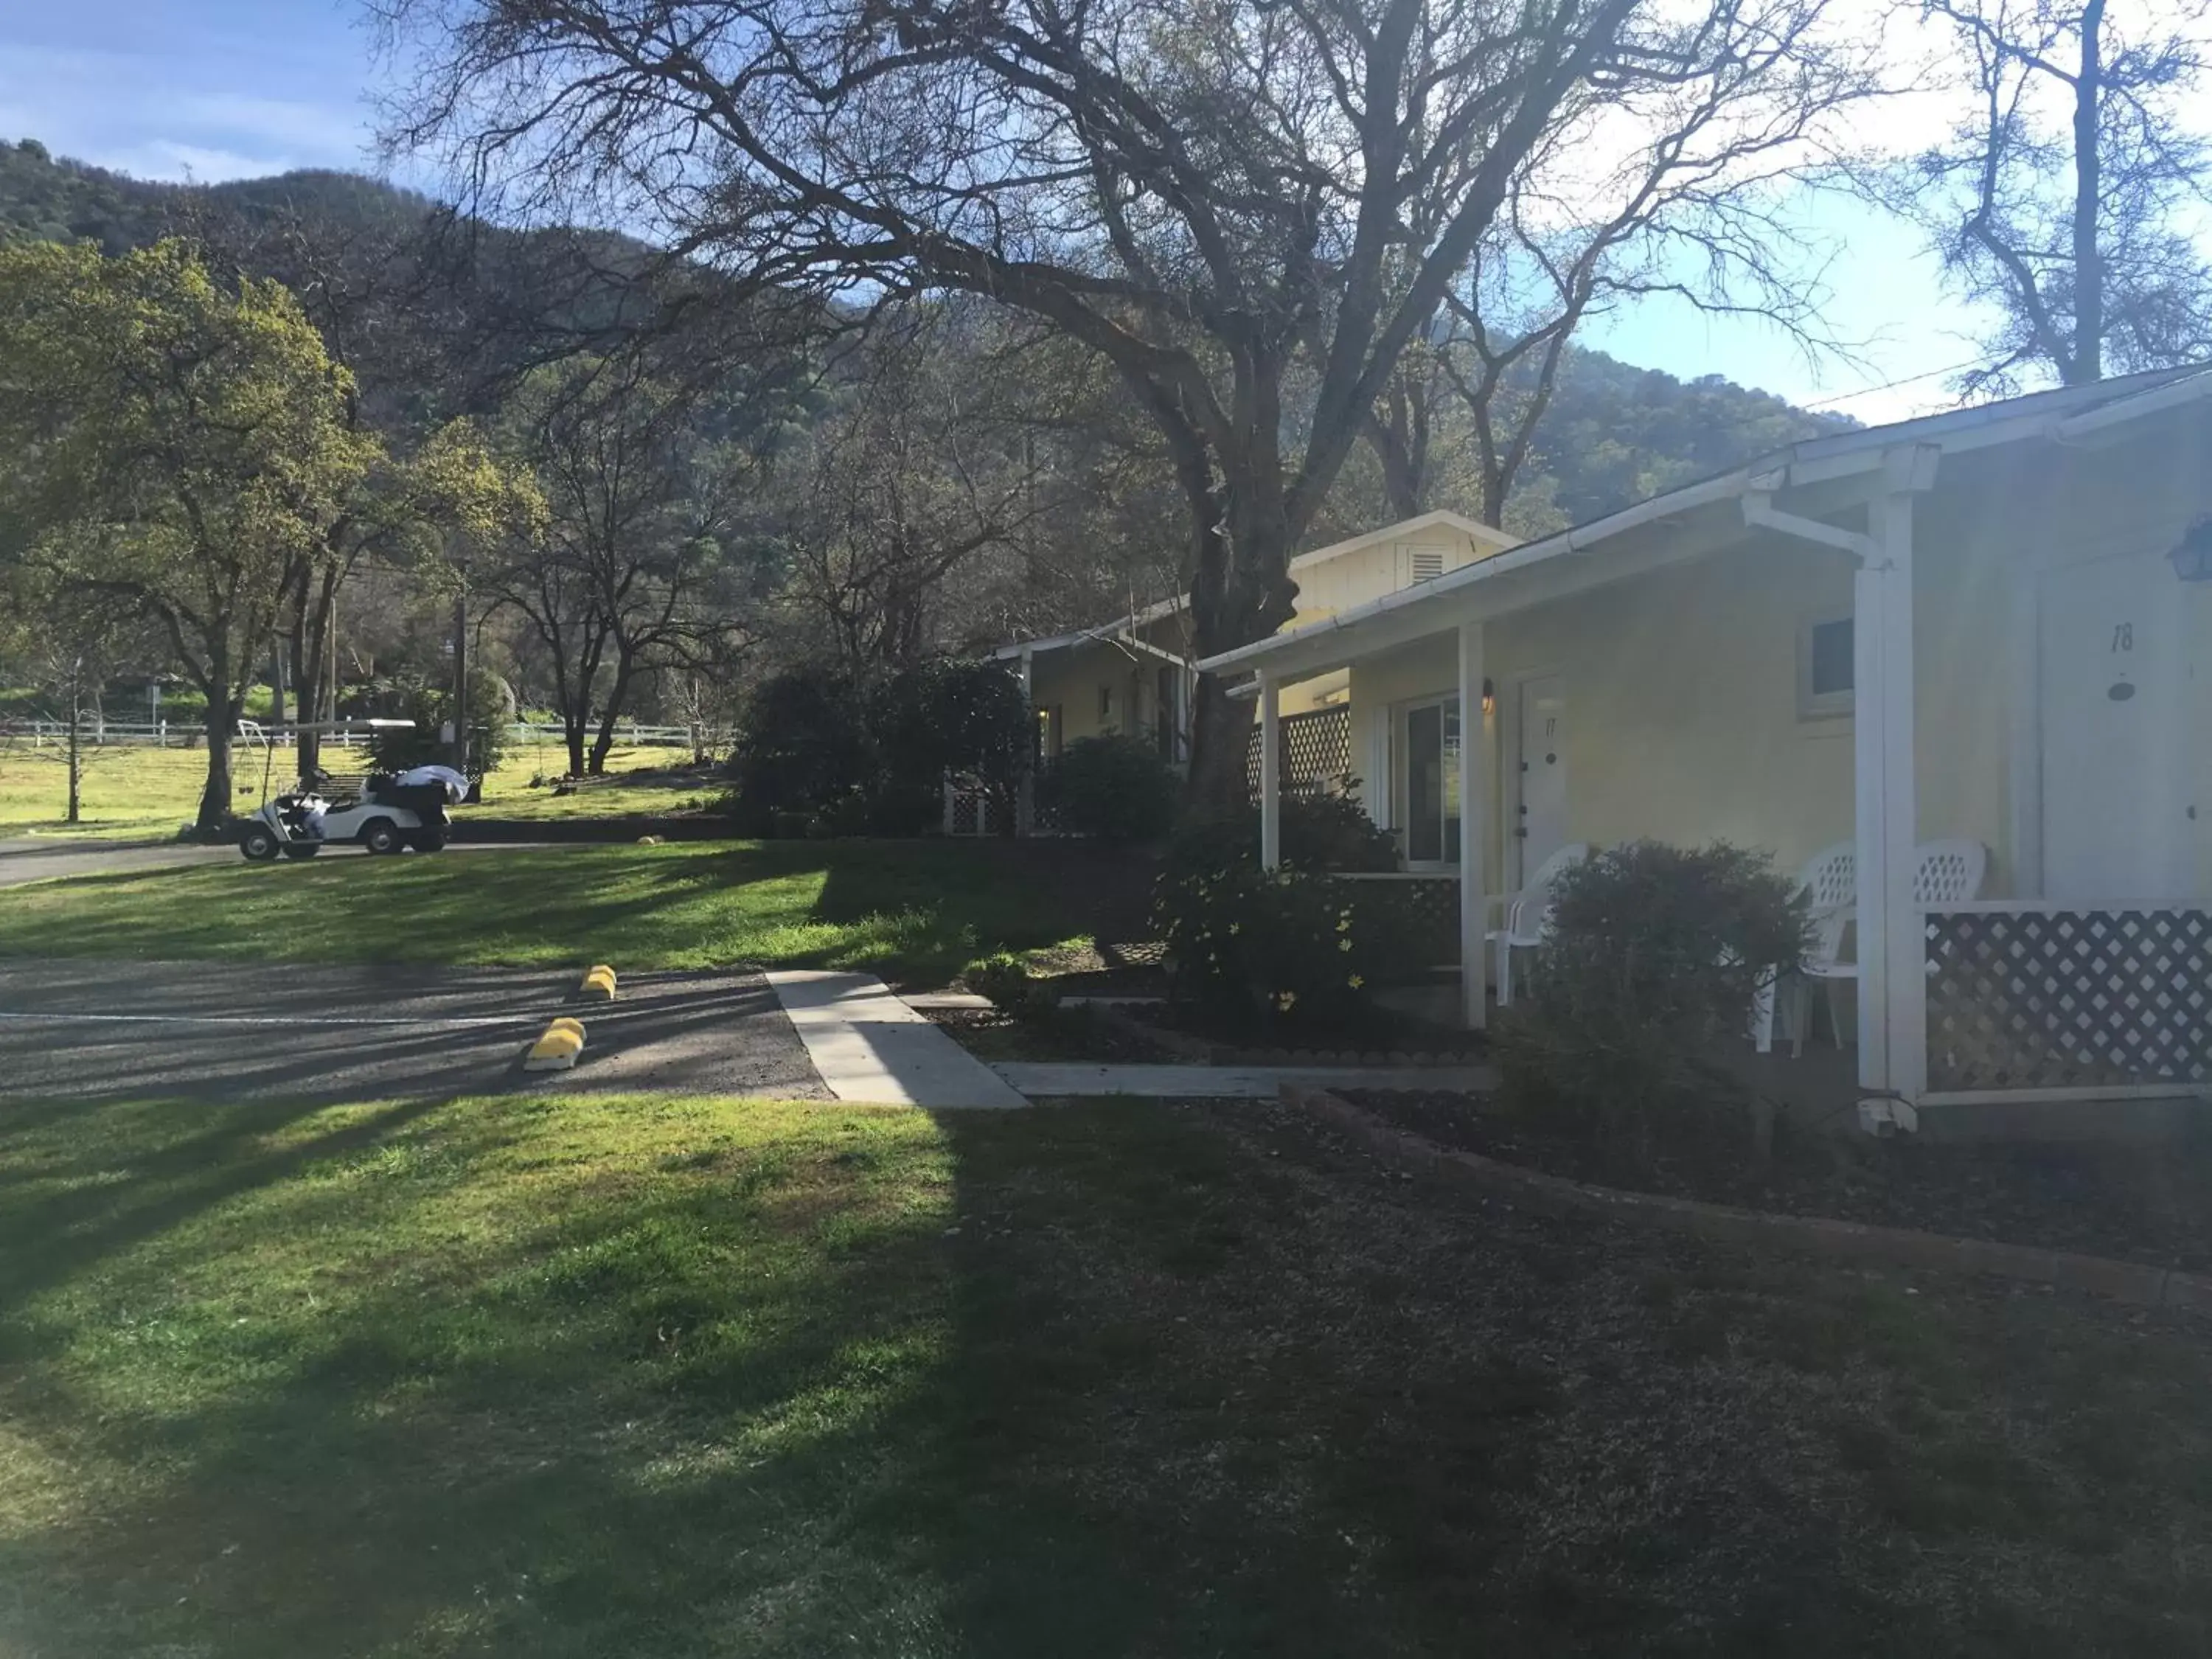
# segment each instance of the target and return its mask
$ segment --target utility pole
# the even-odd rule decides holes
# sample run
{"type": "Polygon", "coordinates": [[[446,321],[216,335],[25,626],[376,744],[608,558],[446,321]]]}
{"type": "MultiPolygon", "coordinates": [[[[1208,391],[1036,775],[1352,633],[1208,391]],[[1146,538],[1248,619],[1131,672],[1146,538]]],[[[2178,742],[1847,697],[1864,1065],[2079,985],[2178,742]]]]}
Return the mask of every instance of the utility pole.
{"type": "Polygon", "coordinates": [[[453,660],[454,665],[453,766],[465,775],[467,772],[469,754],[469,681],[467,597],[467,572],[465,560],[459,566],[460,580],[456,592],[454,611],[453,660]]]}
{"type": "Polygon", "coordinates": [[[69,716],[67,800],[66,822],[73,826],[81,821],[81,793],[82,766],[82,697],[83,662],[81,654],[71,662],[69,684],[69,716]]]}

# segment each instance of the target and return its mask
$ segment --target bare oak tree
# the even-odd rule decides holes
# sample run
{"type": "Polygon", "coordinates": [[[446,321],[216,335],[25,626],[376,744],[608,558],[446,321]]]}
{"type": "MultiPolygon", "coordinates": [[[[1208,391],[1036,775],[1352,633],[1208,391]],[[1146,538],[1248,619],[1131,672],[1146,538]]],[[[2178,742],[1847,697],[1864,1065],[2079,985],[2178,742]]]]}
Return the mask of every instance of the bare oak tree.
{"type": "Polygon", "coordinates": [[[724,562],[726,533],[747,465],[738,450],[712,441],[716,422],[700,389],[659,373],[643,354],[580,357],[537,370],[520,387],[509,416],[518,442],[535,471],[545,507],[544,520],[476,580],[484,592],[524,616],[546,653],[573,775],[603,773],[620,718],[641,674],[708,650],[708,636],[726,633],[732,622],[721,607],[706,605],[724,562]]]}
{"type": "Polygon", "coordinates": [[[1462,276],[1446,291],[1437,323],[1404,355],[1368,429],[1392,509],[1405,516],[1425,510],[1438,437],[1468,446],[1478,517],[1501,526],[1509,495],[1534,451],[1566,349],[1583,325],[1626,302],[1662,296],[1704,313],[1756,317],[1812,352],[1842,349],[1820,323],[1820,288],[1805,258],[1820,245],[1787,216],[1793,186],[1825,169],[1849,141],[1844,118],[1880,90],[1866,46],[1831,30],[1817,9],[1772,17],[1769,32],[1691,75],[1629,90],[1557,124],[1529,155],[1462,276]]]}
{"type": "Polygon", "coordinates": [[[2212,350],[2212,271],[2191,223],[2212,201],[2212,150],[2182,118],[2204,99],[2207,9],[2201,0],[2108,10],[2106,0],[1922,0],[1921,15],[1945,27],[1958,46],[1950,84],[1967,108],[1947,141],[1875,177],[1875,194],[1927,232],[1949,276],[1967,297],[1994,306],[1999,319],[1985,341],[1986,361],[1961,378],[1966,392],[2006,392],[2045,373],[2065,386],[2199,359],[2212,350]]]}
{"type": "Polygon", "coordinates": [[[1018,559],[1024,532],[1042,522],[1057,504],[1031,432],[1024,425],[1022,387],[1007,383],[1012,364],[996,349],[982,308],[921,302],[883,310],[871,331],[839,356],[830,404],[781,462],[777,538],[789,574],[785,598],[809,653],[826,653],[854,684],[867,684],[946,649],[975,646],[963,617],[989,611],[983,599],[995,567],[1018,559]]]}
{"type": "MultiPolygon", "coordinates": [[[[843,292],[940,287],[972,291],[1033,313],[1111,362],[1161,430],[1187,509],[1195,646],[1211,653],[1266,635],[1293,612],[1288,562],[1404,351],[1432,318],[1547,135],[1593,102],[1693,80],[1790,27],[1807,0],[373,0],[429,70],[390,125],[399,147],[443,147],[487,205],[549,217],[589,216],[653,229],[674,245],[751,279],[811,281],[843,292]],[[1312,386],[1301,421],[1286,419],[1285,384],[1302,363],[1312,386]]],[[[1197,706],[1194,788],[1220,800],[1240,793],[1247,708],[1209,681],[1197,706]]]]}

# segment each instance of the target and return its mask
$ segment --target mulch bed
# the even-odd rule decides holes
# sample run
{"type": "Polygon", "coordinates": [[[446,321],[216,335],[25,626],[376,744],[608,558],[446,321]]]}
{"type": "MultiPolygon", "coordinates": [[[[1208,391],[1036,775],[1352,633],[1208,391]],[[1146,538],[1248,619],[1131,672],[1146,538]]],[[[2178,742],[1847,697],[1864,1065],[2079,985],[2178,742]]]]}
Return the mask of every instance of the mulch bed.
{"type": "Polygon", "coordinates": [[[1155,1062],[1160,1057],[1154,1048],[1075,1010],[1062,1011],[1048,1021],[1020,1021],[997,1009],[933,1008],[922,1011],[923,1016],[982,1060],[1060,1061],[1120,1064],[1155,1062]]]}
{"type": "Polygon", "coordinates": [[[1115,1012],[1134,1025],[1158,1034],[1164,1046],[1183,1051],[1177,1058],[1198,1059],[1198,1048],[1206,1049],[1205,1063],[1244,1065],[1302,1063],[1324,1059],[1341,1063],[1456,1065],[1480,1060],[1486,1051],[1481,1042],[1459,1032],[1379,1018],[1372,1025],[1354,1031],[1301,1029],[1273,1037],[1228,1035],[1197,1024],[1186,1011],[1165,1002],[1118,1005],[1115,1012]]]}
{"type": "Polygon", "coordinates": [[[1668,1147],[1632,1168],[1586,1141],[1499,1107],[1491,1097],[1430,1091],[1344,1091],[1345,1097],[1381,1119],[1436,1143],[1555,1176],[1635,1191],[1767,1211],[2069,1251],[2196,1272],[2212,1271],[2212,1152],[2193,1146],[2142,1147],[2029,1145],[1952,1145],[1815,1133],[1778,1137],[1774,1157],[1761,1162],[1752,1154],[1749,1134],[1668,1147]]]}

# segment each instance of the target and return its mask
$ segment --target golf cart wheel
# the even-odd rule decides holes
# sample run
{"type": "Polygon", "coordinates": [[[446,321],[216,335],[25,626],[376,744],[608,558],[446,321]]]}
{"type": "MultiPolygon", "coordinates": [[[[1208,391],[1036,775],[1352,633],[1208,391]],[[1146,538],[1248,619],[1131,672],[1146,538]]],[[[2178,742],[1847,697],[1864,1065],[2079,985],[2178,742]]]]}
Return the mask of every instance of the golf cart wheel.
{"type": "Polygon", "coordinates": [[[401,850],[402,842],[397,828],[389,818],[377,817],[365,824],[360,833],[361,844],[371,854],[396,854],[401,850]]]}
{"type": "Polygon", "coordinates": [[[240,851],[246,860],[258,862],[271,860],[276,857],[279,850],[279,842],[275,833],[265,825],[255,824],[243,832],[240,840],[240,851]]]}
{"type": "Polygon", "coordinates": [[[443,850],[447,844],[447,836],[443,831],[436,830],[427,830],[418,833],[415,837],[412,843],[418,851],[424,853],[433,853],[443,850]]]}
{"type": "Polygon", "coordinates": [[[316,856],[321,849],[319,843],[303,843],[288,844],[283,849],[285,857],[295,860],[307,860],[316,856]]]}

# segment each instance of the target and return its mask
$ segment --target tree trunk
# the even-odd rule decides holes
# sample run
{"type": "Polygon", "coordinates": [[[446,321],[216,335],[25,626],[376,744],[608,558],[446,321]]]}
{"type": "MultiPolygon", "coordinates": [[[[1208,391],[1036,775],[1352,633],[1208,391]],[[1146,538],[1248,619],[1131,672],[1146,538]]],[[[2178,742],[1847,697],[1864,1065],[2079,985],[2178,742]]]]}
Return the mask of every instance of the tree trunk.
{"type": "Polygon", "coordinates": [[[2071,372],[2064,377],[2069,384],[2087,384],[2102,379],[2101,342],[2104,323],[2104,270],[2099,233],[2101,183],[2100,133],[2101,56],[2100,30],[2106,0],[2088,0],[2081,20],[2081,40],[2079,73],[2075,80],[2073,134],[2076,191],[2072,224],[2072,247],[2075,272],[2075,322],[2071,372]]]}
{"type": "Polygon", "coordinates": [[[232,738],[238,714],[239,698],[226,687],[210,695],[204,727],[208,748],[207,774],[197,822],[202,832],[219,831],[233,813],[232,738]]]}
{"type": "MultiPolygon", "coordinates": [[[[316,668],[316,655],[310,645],[306,616],[295,615],[289,634],[286,648],[289,655],[291,683],[295,693],[300,723],[302,727],[319,718],[320,708],[320,676],[316,668]]],[[[319,761],[319,735],[303,729],[295,732],[295,760],[300,778],[304,781],[313,775],[319,761]]]]}
{"type": "Polygon", "coordinates": [[[272,641],[271,659],[272,672],[271,726],[279,728],[286,722],[287,693],[287,652],[284,641],[280,637],[272,641]]]}
{"type": "Polygon", "coordinates": [[[563,732],[568,762],[568,775],[574,779],[586,775],[586,740],[588,726],[588,710],[580,712],[565,707],[562,711],[563,732]]]}
{"type": "MultiPolygon", "coordinates": [[[[1195,654],[1202,659],[1267,637],[1292,617],[1297,590],[1287,570],[1291,537],[1279,469],[1248,463],[1229,473],[1224,485],[1217,488],[1207,457],[1193,448],[1178,454],[1178,470],[1190,514],[1194,551],[1191,611],[1195,654]]],[[[1200,815],[1232,813],[1248,801],[1244,756],[1251,709],[1227,697],[1227,685],[1201,675],[1194,714],[1191,764],[1185,788],[1185,809],[1200,815]]]]}
{"type": "Polygon", "coordinates": [[[1186,790],[1186,805],[1197,813],[1232,812],[1249,802],[1250,791],[1246,761],[1255,710],[1251,702],[1230,698],[1227,685],[1213,675],[1201,675],[1197,678],[1193,715],[1191,764],[1186,790]]]}
{"type": "MultiPolygon", "coordinates": [[[[335,688],[335,608],[340,574],[333,565],[307,578],[301,589],[301,611],[295,619],[291,647],[295,699],[302,723],[336,718],[335,688]]],[[[295,738],[296,764],[304,781],[319,767],[320,734],[302,731],[295,738]]]]}
{"type": "Polygon", "coordinates": [[[81,791],[82,770],[81,728],[82,709],[82,671],[72,671],[70,686],[66,822],[72,826],[81,822],[81,791]]]}
{"type": "Polygon", "coordinates": [[[625,704],[634,673],[633,665],[625,657],[618,657],[611,686],[587,757],[590,775],[604,775],[606,759],[614,741],[619,715],[625,704]]]}

